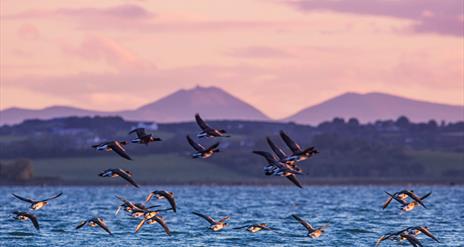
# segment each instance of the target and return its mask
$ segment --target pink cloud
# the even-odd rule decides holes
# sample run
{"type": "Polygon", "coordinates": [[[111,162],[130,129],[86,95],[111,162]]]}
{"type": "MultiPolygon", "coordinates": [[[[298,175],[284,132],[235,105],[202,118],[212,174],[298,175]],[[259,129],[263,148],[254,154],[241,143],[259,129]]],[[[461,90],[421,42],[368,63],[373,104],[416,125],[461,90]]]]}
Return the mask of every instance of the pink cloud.
{"type": "Polygon", "coordinates": [[[39,30],[35,25],[31,24],[24,24],[20,26],[17,32],[18,35],[21,39],[26,40],[35,40],[39,39],[40,35],[40,31],[39,30]]]}
{"type": "Polygon", "coordinates": [[[154,69],[154,66],[148,62],[142,59],[128,49],[120,45],[116,41],[100,35],[86,37],[78,47],[73,47],[68,44],[62,44],[62,51],[68,55],[76,56],[89,61],[102,60],[119,71],[137,70],[154,69]]]}
{"type": "Polygon", "coordinates": [[[263,46],[252,46],[243,48],[237,49],[235,49],[227,53],[229,54],[227,55],[236,56],[234,57],[253,58],[261,58],[265,59],[274,58],[285,58],[292,57],[292,55],[288,52],[282,49],[275,48],[263,46]]]}

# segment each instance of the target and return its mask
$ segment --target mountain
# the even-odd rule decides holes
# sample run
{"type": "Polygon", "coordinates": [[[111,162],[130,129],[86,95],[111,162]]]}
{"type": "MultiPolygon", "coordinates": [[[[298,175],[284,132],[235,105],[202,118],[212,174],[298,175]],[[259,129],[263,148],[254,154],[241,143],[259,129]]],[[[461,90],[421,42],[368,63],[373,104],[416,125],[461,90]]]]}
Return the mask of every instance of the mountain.
{"type": "Polygon", "coordinates": [[[10,108],[0,111],[0,125],[7,124],[12,124],[19,123],[26,119],[50,119],[59,117],[80,116],[85,116],[108,115],[113,115],[108,112],[102,112],[82,109],[73,107],[61,106],[53,106],[37,110],[33,109],[15,108],[10,108]]]}
{"type": "Polygon", "coordinates": [[[340,117],[346,119],[353,117],[357,118],[360,122],[373,122],[380,119],[395,119],[402,115],[407,116],[412,122],[425,122],[433,119],[437,121],[444,120],[448,122],[464,121],[464,106],[459,106],[434,103],[406,98],[382,93],[369,93],[365,94],[353,93],[346,93],[316,105],[306,108],[287,118],[282,121],[290,121],[307,124],[317,124],[335,117],[340,117]]]}
{"type": "Polygon", "coordinates": [[[98,115],[103,116],[118,115],[128,120],[136,120],[162,122],[170,122],[193,121],[195,113],[199,113],[205,118],[219,120],[258,120],[265,121],[270,119],[259,110],[219,88],[215,87],[197,87],[187,90],[182,89],[156,101],[132,110],[113,112],[101,112],[63,106],[55,106],[37,110],[16,108],[10,108],[0,112],[0,125],[19,123],[26,119],[47,119],[70,116],[93,116],[98,115]]]}
{"type": "Polygon", "coordinates": [[[152,103],[147,104],[136,109],[137,110],[120,112],[120,115],[129,120],[150,120],[160,122],[171,122],[192,121],[195,113],[201,113],[202,117],[210,119],[221,120],[229,119],[238,120],[271,120],[256,108],[219,88],[215,87],[197,87],[187,90],[179,90],[171,94],[152,103]]]}

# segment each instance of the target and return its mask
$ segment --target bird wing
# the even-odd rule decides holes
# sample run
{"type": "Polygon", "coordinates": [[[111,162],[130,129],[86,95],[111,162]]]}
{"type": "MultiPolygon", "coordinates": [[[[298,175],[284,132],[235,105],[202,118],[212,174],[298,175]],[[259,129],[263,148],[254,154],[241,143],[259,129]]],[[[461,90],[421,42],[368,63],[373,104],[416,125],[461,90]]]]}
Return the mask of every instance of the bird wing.
{"type": "Polygon", "coordinates": [[[414,193],[410,191],[404,191],[400,192],[403,193],[409,196],[410,197],[415,201],[425,208],[427,207],[423,204],[423,203],[421,199],[422,198],[420,198],[414,193]]]}
{"type": "Polygon", "coordinates": [[[132,159],[127,153],[124,148],[119,142],[115,141],[108,145],[111,149],[122,157],[128,160],[132,160],[132,159]]]}
{"type": "Polygon", "coordinates": [[[79,229],[83,227],[83,225],[84,227],[87,222],[88,222],[86,219],[85,221],[81,221],[76,227],[75,229],[79,229]]]}
{"type": "Polygon", "coordinates": [[[208,126],[205,121],[201,118],[199,114],[197,114],[199,113],[195,114],[195,118],[196,122],[200,128],[204,131],[211,129],[212,128],[208,126]]]}
{"type": "Polygon", "coordinates": [[[292,175],[294,174],[285,177],[288,179],[294,184],[298,187],[301,188],[303,188],[299,181],[298,180],[295,175],[292,175]]]}
{"type": "MultiPolygon", "coordinates": [[[[393,199],[393,197],[389,195],[389,196],[385,203],[384,203],[382,208],[385,209],[390,204],[393,199]]],[[[386,192],[385,192],[385,193],[389,194],[386,192]]]]}
{"type": "Polygon", "coordinates": [[[220,144],[221,143],[217,142],[215,143],[206,149],[205,151],[209,151],[214,150],[218,148],[220,144]]]}
{"type": "Polygon", "coordinates": [[[110,230],[106,224],[103,219],[99,218],[98,217],[95,221],[96,224],[104,230],[111,235],[112,235],[111,231],[110,230]]]}
{"type": "Polygon", "coordinates": [[[269,137],[265,138],[267,139],[268,144],[276,155],[277,155],[280,160],[282,160],[286,158],[287,156],[284,151],[275,145],[269,137]]]}
{"type": "Polygon", "coordinates": [[[401,200],[395,196],[387,192],[384,192],[394,199],[400,203],[400,204],[405,205],[407,204],[405,201],[401,200]]]}
{"type": "Polygon", "coordinates": [[[415,247],[420,246],[418,247],[423,247],[423,246],[417,238],[412,235],[408,234],[403,234],[402,237],[406,238],[406,239],[411,245],[415,247]]]}
{"type": "Polygon", "coordinates": [[[133,178],[126,172],[121,169],[118,169],[114,171],[116,173],[122,178],[129,182],[129,183],[138,188],[139,187],[133,178]]]}
{"type": "Polygon", "coordinates": [[[228,216],[226,216],[222,218],[219,222],[223,223],[227,220],[231,218],[228,216]]]}
{"type": "Polygon", "coordinates": [[[281,137],[287,145],[292,151],[293,153],[300,152],[302,151],[301,147],[288,136],[284,131],[280,131],[280,135],[281,137]]]}
{"type": "Polygon", "coordinates": [[[150,219],[154,220],[161,225],[166,233],[166,234],[170,236],[171,235],[170,230],[167,225],[165,221],[161,218],[155,215],[155,216],[150,219]]]}
{"type": "Polygon", "coordinates": [[[309,231],[314,231],[314,229],[311,224],[297,215],[293,214],[292,217],[294,218],[301,224],[309,231]]]}
{"type": "Polygon", "coordinates": [[[195,142],[195,140],[194,142],[188,134],[186,137],[189,143],[196,151],[201,152],[205,151],[205,148],[201,145],[200,144],[195,142]]]}
{"type": "Polygon", "coordinates": [[[117,198],[123,202],[123,203],[132,208],[139,209],[141,208],[139,208],[131,202],[122,197],[118,195],[116,195],[116,199],[117,198]]]}
{"type": "Polygon", "coordinates": [[[417,230],[421,231],[423,233],[427,236],[431,238],[437,242],[441,242],[425,227],[420,226],[420,227],[417,228],[417,230]]]}
{"type": "Polygon", "coordinates": [[[173,211],[176,212],[176,203],[174,198],[172,194],[165,192],[167,191],[155,191],[155,194],[161,195],[162,196],[168,200],[169,204],[170,204],[173,211]]]}
{"type": "Polygon", "coordinates": [[[133,233],[138,233],[136,232],[140,231],[141,227],[143,226],[146,221],[145,217],[144,219],[142,219],[136,227],[135,232],[133,233]]]}
{"type": "Polygon", "coordinates": [[[55,199],[59,197],[64,193],[61,192],[56,195],[51,197],[44,200],[42,201],[47,201],[55,199]]]}
{"type": "Polygon", "coordinates": [[[433,193],[431,192],[430,192],[425,195],[419,198],[422,200],[426,199],[428,197],[433,193]]]}
{"type": "Polygon", "coordinates": [[[383,235],[376,240],[376,245],[374,246],[378,246],[382,243],[381,242],[387,239],[387,236],[385,235],[383,235]]]}
{"type": "Polygon", "coordinates": [[[275,156],[268,152],[262,151],[253,151],[253,153],[257,154],[265,158],[268,163],[268,164],[273,165],[277,165],[278,162],[277,161],[275,157],[275,156]]]}
{"type": "Polygon", "coordinates": [[[33,225],[36,229],[36,230],[40,230],[40,227],[36,216],[28,213],[23,213],[23,215],[27,217],[29,219],[30,219],[33,225]]]}
{"type": "Polygon", "coordinates": [[[145,136],[147,135],[144,128],[137,128],[132,130],[128,133],[131,134],[135,132],[137,136],[138,137],[140,138],[145,136]]]}
{"type": "Polygon", "coordinates": [[[193,212],[191,213],[201,217],[206,220],[211,224],[216,224],[217,222],[209,216],[201,214],[202,213],[195,212],[193,212]]]}
{"type": "Polygon", "coordinates": [[[147,196],[145,201],[146,203],[149,202],[155,193],[157,191],[152,191],[154,192],[150,192],[147,196]]]}
{"type": "Polygon", "coordinates": [[[37,202],[31,199],[22,197],[17,195],[13,193],[12,194],[13,196],[20,200],[31,203],[34,203],[37,202]]]}

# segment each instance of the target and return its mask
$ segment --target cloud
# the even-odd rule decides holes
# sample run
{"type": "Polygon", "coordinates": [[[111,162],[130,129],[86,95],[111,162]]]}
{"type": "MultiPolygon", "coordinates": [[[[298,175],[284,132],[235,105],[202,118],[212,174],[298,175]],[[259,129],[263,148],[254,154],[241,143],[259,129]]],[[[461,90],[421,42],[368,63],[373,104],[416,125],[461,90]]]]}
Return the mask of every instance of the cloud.
{"type": "Polygon", "coordinates": [[[17,32],[18,35],[21,39],[26,40],[38,40],[40,36],[40,32],[38,28],[35,25],[31,24],[24,24],[20,26],[17,32]]]}
{"type": "Polygon", "coordinates": [[[233,50],[228,52],[227,54],[231,56],[245,58],[259,58],[263,59],[282,58],[287,58],[292,57],[292,54],[282,49],[275,48],[271,47],[261,46],[249,46],[251,47],[247,47],[233,50]]]}
{"type": "Polygon", "coordinates": [[[320,0],[316,1],[312,0],[299,0],[295,1],[282,1],[303,11],[309,11],[326,10],[338,12],[368,15],[375,15],[402,18],[416,21],[416,24],[412,27],[415,32],[429,32],[449,35],[460,36],[464,36],[464,21],[462,17],[464,13],[464,1],[460,0],[368,0],[320,0]]]}
{"type": "Polygon", "coordinates": [[[154,69],[154,66],[149,62],[142,59],[128,49],[122,46],[112,39],[99,35],[93,35],[85,38],[79,46],[75,47],[68,44],[62,44],[62,50],[67,56],[71,55],[89,61],[102,60],[119,71],[140,71],[148,69],[154,69]]]}

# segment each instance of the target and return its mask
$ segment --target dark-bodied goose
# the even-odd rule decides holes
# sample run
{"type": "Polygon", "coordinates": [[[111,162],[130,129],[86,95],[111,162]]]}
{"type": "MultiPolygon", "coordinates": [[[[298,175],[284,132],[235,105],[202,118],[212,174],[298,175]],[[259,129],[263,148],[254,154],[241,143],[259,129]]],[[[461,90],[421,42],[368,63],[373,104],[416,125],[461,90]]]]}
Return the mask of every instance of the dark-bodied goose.
{"type": "Polygon", "coordinates": [[[425,208],[427,207],[422,203],[422,202],[419,196],[418,196],[411,190],[403,190],[399,192],[396,192],[392,195],[391,195],[387,192],[386,192],[389,196],[385,203],[384,202],[383,209],[385,209],[389,205],[391,201],[395,198],[404,202],[406,202],[406,199],[409,197],[421,205],[425,208]]]}
{"type": "Polygon", "coordinates": [[[140,221],[135,230],[135,233],[139,232],[143,225],[146,224],[150,225],[153,224],[157,223],[161,225],[167,235],[169,236],[171,235],[170,230],[167,225],[162,216],[158,215],[153,215],[147,214],[147,217],[145,217],[140,221]]]}
{"type": "MultiPolygon", "coordinates": [[[[417,201],[413,200],[412,202],[407,202],[406,200],[398,198],[398,197],[391,194],[387,192],[384,192],[387,194],[392,198],[399,202],[402,206],[401,207],[402,211],[407,212],[408,212],[414,209],[417,205],[422,205],[417,201]]],[[[419,198],[419,201],[423,202],[422,201],[431,195],[431,192],[429,192],[429,193],[419,198]]]]}
{"type": "Polygon", "coordinates": [[[247,231],[253,233],[260,232],[258,231],[265,230],[272,230],[268,225],[264,223],[260,223],[260,224],[247,225],[239,227],[232,228],[235,229],[241,229],[246,228],[247,231]]]}
{"type": "Polygon", "coordinates": [[[301,174],[300,172],[293,169],[288,165],[279,161],[270,153],[262,151],[253,151],[253,153],[257,154],[264,157],[268,163],[268,165],[264,168],[265,172],[266,175],[283,176],[290,180],[293,184],[294,183],[297,187],[302,188],[302,186],[295,176],[297,174],[301,174]]]}
{"type": "Polygon", "coordinates": [[[48,204],[48,201],[51,200],[55,199],[61,196],[63,193],[60,192],[60,193],[49,198],[42,200],[35,200],[27,198],[22,197],[13,193],[12,195],[18,199],[26,202],[31,203],[31,204],[30,208],[33,210],[37,210],[43,207],[48,204]]]}
{"type": "Polygon", "coordinates": [[[139,187],[135,181],[132,177],[132,173],[130,171],[121,169],[119,168],[116,168],[112,169],[108,169],[99,174],[99,176],[104,177],[120,177],[124,179],[134,186],[138,188],[139,187]]]}
{"type": "Polygon", "coordinates": [[[129,134],[136,133],[137,137],[136,139],[131,140],[132,143],[136,143],[148,145],[151,142],[162,141],[162,139],[157,137],[155,137],[151,134],[147,134],[144,128],[137,128],[135,129],[130,131],[129,134]]]}
{"type": "Polygon", "coordinates": [[[106,224],[103,218],[97,217],[96,217],[80,222],[76,227],[76,229],[79,229],[86,225],[92,227],[99,227],[111,235],[112,235],[111,231],[110,230],[106,224]]]}
{"type": "Polygon", "coordinates": [[[32,214],[26,212],[16,211],[13,213],[15,214],[14,219],[21,221],[30,220],[37,231],[41,230],[36,216],[32,214]]]}
{"type": "Polygon", "coordinates": [[[299,145],[288,136],[285,132],[281,130],[280,133],[281,137],[292,152],[292,155],[288,156],[286,159],[290,161],[301,161],[305,160],[309,158],[313,155],[319,153],[314,147],[310,147],[303,150],[299,145]]]}
{"type": "Polygon", "coordinates": [[[116,216],[119,212],[121,208],[122,208],[133,217],[137,218],[143,216],[145,212],[153,208],[159,207],[159,205],[155,205],[147,207],[145,204],[141,203],[133,203],[120,196],[117,195],[116,198],[117,198],[123,202],[121,205],[119,205],[115,213],[116,216]]]}
{"type": "Polygon", "coordinates": [[[198,113],[195,116],[195,118],[196,122],[201,129],[202,131],[199,133],[197,135],[198,138],[209,137],[230,137],[230,135],[227,135],[225,130],[221,129],[216,129],[212,128],[206,124],[206,122],[202,119],[198,113]]]}
{"type": "Polygon", "coordinates": [[[196,152],[192,154],[192,158],[207,158],[211,156],[215,153],[221,151],[217,148],[219,147],[219,142],[216,143],[207,148],[205,148],[201,145],[198,143],[197,143],[190,138],[191,137],[187,135],[186,137],[189,143],[196,151],[196,152]]]}
{"type": "Polygon", "coordinates": [[[439,242],[439,241],[429,230],[427,226],[417,226],[413,227],[409,227],[396,232],[390,232],[385,234],[378,238],[376,242],[376,246],[379,246],[383,241],[387,240],[396,241],[400,242],[406,240],[413,246],[423,246],[420,242],[416,237],[421,233],[423,233],[430,238],[437,242],[439,242]]]}
{"type": "Polygon", "coordinates": [[[126,141],[108,141],[110,142],[106,142],[98,144],[92,145],[93,149],[94,148],[98,151],[113,151],[115,152],[122,157],[128,160],[132,160],[132,159],[127,153],[123,146],[128,144],[127,143],[126,141]]]}
{"type": "Polygon", "coordinates": [[[168,200],[169,204],[170,204],[173,211],[176,212],[176,203],[174,197],[174,193],[172,192],[165,191],[161,191],[155,190],[157,191],[153,191],[146,197],[146,201],[144,202],[149,202],[154,195],[158,200],[164,199],[168,200]]]}
{"type": "Polygon", "coordinates": [[[296,160],[291,159],[289,155],[288,155],[280,148],[276,145],[272,141],[268,136],[266,139],[268,144],[277,156],[280,162],[285,163],[290,166],[293,170],[300,172],[303,172],[303,170],[297,166],[297,164],[296,160]]]}
{"type": "Polygon", "coordinates": [[[196,212],[192,212],[192,214],[196,215],[204,219],[209,222],[210,225],[209,229],[213,230],[214,231],[219,231],[226,227],[229,224],[225,222],[231,217],[227,216],[223,218],[219,221],[214,220],[212,217],[196,212]]]}
{"type": "Polygon", "coordinates": [[[325,225],[323,226],[318,228],[314,228],[309,222],[303,219],[297,215],[293,214],[292,217],[295,219],[307,229],[308,233],[307,235],[312,238],[317,238],[321,236],[325,231],[325,230],[328,226],[329,225],[325,225]]]}

